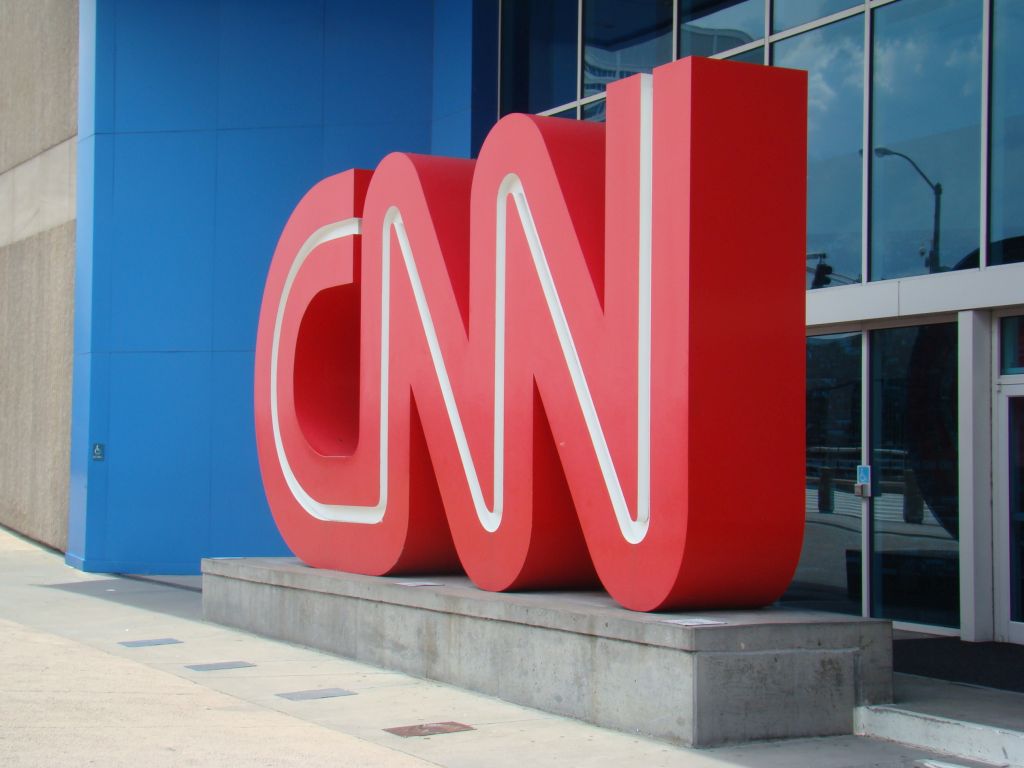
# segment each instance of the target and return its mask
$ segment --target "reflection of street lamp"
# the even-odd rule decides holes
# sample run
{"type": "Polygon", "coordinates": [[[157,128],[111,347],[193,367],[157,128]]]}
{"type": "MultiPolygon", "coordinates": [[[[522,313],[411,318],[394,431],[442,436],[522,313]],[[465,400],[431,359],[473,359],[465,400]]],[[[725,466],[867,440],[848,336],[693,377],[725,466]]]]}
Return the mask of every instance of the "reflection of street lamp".
{"type": "Polygon", "coordinates": [[[926,260],[926,265],[930,273],[940,272],[939,254],[941,203],[942,187],[941,183],[931,181],[914,160],[905,154],[883,147],[877,147],[874,151],[876,157],[898,156],[904,159],[912,166],[933,192],[934,196],[934,213],[933,224],[932,247],[926,260]]]}

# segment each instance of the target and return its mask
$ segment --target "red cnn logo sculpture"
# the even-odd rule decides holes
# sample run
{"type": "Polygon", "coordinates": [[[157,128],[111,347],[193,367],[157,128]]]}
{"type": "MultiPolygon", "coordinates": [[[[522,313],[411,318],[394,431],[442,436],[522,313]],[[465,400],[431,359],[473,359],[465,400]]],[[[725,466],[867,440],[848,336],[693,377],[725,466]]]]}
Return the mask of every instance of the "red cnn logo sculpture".
{"type": "Polygon", "coordinates": [[[756,606],[773,602],[788,586],[800,554],[804,513],[804,273],[806,89],[805,73],[689,58],[609,86],[606,125],[512,114],[495,124],[476,161],[392,153],[373,171],[351,171],[324,179],[306,194],[284,228],[267,277],[256,348],[255,412],[259,459],[268,500],[278,526],[295,554],[311,566],[378,575],[463,570],[487,591],[603,585],[616,601],[631,609],[756,606]]]}

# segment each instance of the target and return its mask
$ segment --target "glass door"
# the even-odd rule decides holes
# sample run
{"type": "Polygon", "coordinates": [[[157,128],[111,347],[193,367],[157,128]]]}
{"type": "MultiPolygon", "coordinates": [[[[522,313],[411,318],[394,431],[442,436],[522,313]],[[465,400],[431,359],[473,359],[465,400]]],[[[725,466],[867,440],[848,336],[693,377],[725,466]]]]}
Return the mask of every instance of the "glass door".
{"type": "Polygon", "coordinates": [[[997,407],[997,453],[995,529],[996,569],[996,627],[998,640],[1024,644],[1024,500],[1024,399],[1024,382],[999,385],[997,407]]]}

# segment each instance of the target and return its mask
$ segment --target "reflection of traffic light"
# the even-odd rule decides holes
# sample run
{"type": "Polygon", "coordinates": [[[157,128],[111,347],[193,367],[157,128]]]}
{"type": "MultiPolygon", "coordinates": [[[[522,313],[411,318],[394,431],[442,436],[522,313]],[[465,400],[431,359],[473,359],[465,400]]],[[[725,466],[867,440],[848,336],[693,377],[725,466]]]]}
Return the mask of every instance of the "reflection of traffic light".
{"type": "Polygon", "coordinates": [[[814,276],[812,282],[811,288],[817,288],[824,287],[832,283],[829,276],[834,271],[832,267],[822,260],[815,266],[814,276]]]}

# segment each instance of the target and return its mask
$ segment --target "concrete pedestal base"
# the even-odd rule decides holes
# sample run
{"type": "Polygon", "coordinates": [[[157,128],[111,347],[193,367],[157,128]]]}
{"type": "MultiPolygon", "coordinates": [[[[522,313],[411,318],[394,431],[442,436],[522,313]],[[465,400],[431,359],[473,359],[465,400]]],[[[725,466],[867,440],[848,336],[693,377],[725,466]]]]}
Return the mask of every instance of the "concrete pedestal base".
{"type": "Polygon", "coordinates": [[[888,622],[782,609],[639,615],[616,606],[606,595],[595,593],[489,593],[478,590],[462,577],[378,578],[308,568],[294,559],[234,559],[203,561],[203,602],[206,619],[422,677],[438,680],[553,713],[686,746],[705,746],[749,740],[852,733],[855,706],[890,702],[892,697],[891,630],[888,622]]]}

